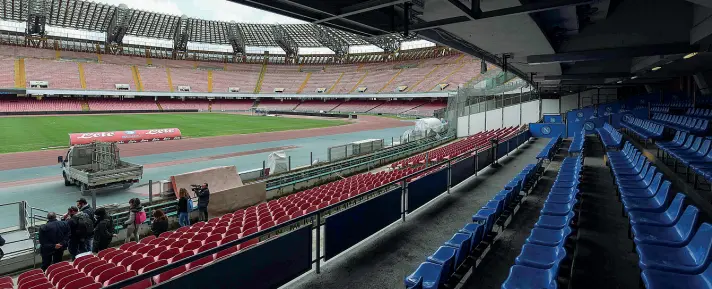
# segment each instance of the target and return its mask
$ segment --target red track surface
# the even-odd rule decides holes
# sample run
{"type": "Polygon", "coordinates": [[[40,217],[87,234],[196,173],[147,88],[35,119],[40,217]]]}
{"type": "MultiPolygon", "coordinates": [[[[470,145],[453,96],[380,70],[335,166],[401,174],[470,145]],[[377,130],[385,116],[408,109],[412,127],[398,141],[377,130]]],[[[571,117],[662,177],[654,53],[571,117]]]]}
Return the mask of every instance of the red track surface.
{"type": "MultiPolygon", "coordinates": [[[[369,130],[374,130],[397,127],[412,126],[412,123],[402,121],[394,119],[371,116],[359,116],[358,120],[351,124],[333,127],[286,131],[201,138],[187,139],[172,141],[126,144],[120,145],[122,157],[129,157],[210,148],[266,142],[327,135],[347,133],[369,130]]],[[[0,154],[0,171],[41,166],[56,165],[57,156],[65,154],[65,149],[51,150],[4,154],[0,154]]]]}

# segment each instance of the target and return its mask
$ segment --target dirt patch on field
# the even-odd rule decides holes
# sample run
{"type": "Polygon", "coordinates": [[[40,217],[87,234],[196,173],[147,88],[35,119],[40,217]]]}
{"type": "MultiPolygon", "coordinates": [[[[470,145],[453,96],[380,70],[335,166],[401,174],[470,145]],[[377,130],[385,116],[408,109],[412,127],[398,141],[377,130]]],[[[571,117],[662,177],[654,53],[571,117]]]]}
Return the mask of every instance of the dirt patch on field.
{"type": "MultiPolygon", "coordinates": [[[[256,143],[320,136],[399,127],[412,126],[412,123],[398,120],[371,116],[359,116],[358,120],[346,125],[322,128],[238,135],[194,138],[172,141],[125,144],[120,145],[121,157],[128,157],[211,148],[256,143]]],[[[50,150],[4,154],[0,154],[0,171],[41,166],[57,165],[57,156],[67,153],[63,148],[59,150],[50,150]]]]}

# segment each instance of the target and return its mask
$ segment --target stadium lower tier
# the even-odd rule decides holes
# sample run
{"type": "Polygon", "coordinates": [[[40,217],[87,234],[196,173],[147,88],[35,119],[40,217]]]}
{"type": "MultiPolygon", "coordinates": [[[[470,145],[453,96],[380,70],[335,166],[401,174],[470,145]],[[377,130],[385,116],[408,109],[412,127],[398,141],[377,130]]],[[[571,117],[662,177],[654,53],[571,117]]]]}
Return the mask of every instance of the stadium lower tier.
{"type": "Polygon", "coordinates": [[[265,111],[337,112],[342,113],[366,113],[399,114],[428,117],[433,115],[436,111],[446,107],[446,102],[442,100],[421,100],[401,101],[365,100],[306,100],[302,101],[294,100],[252,100],[248,99],[226,100],[177,100],[173,99],[133,98],[118,99],[112,98],[55,98],[5,97],[0,99],[0,113],[9,112],[68,112],[95,111],[184,110],[215,111],[247,111],[254,108],[265,111]]]}
{"type": "MultiPolygon", "coordinates": [[[[147,288],[159,284],[164,285],[171,280],[189,274],[207,266],[214,266],[226,262],[238,254],[254,252],[270,240],[287,240],[308,228],[308,237],[311,241],[311,226],[304,227],[304,218],[319,210],[328,215],[368,202],[389,199],[398,203],[401,198],[393,198],[395,192],[400,196],[397,180],[405,179],[409,183],[431,183],[430,178],[442,178],[449,167],[448,160],[458,158],[474,159],[472,152],[493,151],[498,156],[508,153],[501,148],[513,149],[526,140],[526,132],[517,127],[509,127],[480,133],[451,143],[422,155],[433,156],[432,162],[441,161],[438,165],[411,162],[407,165],[387,168],[376,173],[364,173],[239,210],[235,212],[164,233],[157,237],[144,238],[139,242],[130,242],[117,247],[104,250],[95,255],[84,256],[72,262],[60,262],[49,267],[46,271],[32,270],[22,274],[16,279],[0,279],[0,288],[104,288],[147,288]],[[177,262],[185,262],[158,275],[149,272],[177,262]],[[146,273],[140,281],[128,285],[119,283],[146,273]],[[490,142],[495,138],[508,145],[492,147],[490,142]],[[242,240],[238,245],[216,250],[220,246],[242,240]],[[331,207],[338,210],[330,212],[322,210],[331,207]],[[509,142],[516,144],[510,148],[509,142]],[[192,258],[199,254],[201,258],[192,258]]],[[[432,193],[440,194],[445,191],[434,187],[432,193]]],[[[249,288],[273,288],[266,285],[249,288]]],[[[299,246],[290,241],[291,246],[299,246]]],[[[281,246],[289,251],[289,246],[281,246]]],[[[312,245],[310,240],[307,247],[312,245]]]]}

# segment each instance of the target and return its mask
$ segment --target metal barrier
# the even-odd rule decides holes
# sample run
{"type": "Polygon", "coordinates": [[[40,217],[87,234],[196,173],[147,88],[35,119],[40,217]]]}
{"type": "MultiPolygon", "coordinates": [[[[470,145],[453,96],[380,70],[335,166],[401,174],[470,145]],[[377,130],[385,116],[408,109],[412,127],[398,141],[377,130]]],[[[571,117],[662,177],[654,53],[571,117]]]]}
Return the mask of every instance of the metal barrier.
{"type": "MultiPolygon", "coordinates": [[[[220,270],[226,266],[216,265],[222,262],[232,264],[248,255],[255,260],[260,258],[254,252],[267,253],[274,248],[271,244],[284,245],[278,242],[282,238],[291,239],[308,238],[312,241],[308,245],[291,248],[272,254],[296,254],[300,256],[277,256],[281,262],[273,266],[289,266],[307,256],[310,260],[308,265],[282,273],[282,268],[262,272],[278,275],[275,279],[285,281],[280,284],[253,286],[249,288],[265,288],[278,287],[297,276],[307,272],[313,267],[317,274],[321,272],[320,265],[321,261],[330,259],[380,230],[395,223],[398,219],[391,222],[377,221],[385,215],[392,217],[392,213],[396,213],[401,221],[405,221],[408,214],[412,213],[414,209],[408,206],[419,207],[438,196],[450,192],[450,188],[458,183],[452,183],[452,171],[454,166],[460,167],[464,164],[471,166],[469,176],[476,175],[478,171],[492,164],[496,159],[508,154],[529,139],[529,132],[525,130],[513,136],[499,140],[499,143],[488,144],[463,153],[459,157],[438,162],[418,171],[366,192],[272,227],[210,249],[131,278],[105,287],[107,289],[118,289],[157,275],[235,246],[256,238],[262,242],[250,248],[215,262],[209,266],[161,283],[153,288],[185,288],[194,282],[190,278],[197,278],[207,270],[220,270]],[[368,209],[369,205],[378,214],[364,214],[360,216],[375,218],[377,224],[362,220],[357,223],[368,227],[359,235],[352,226],[329,226],[331,220],[338,220],[337,216],[350,210],[368,209]],[[421,184],[433,183],[427,178],[447,178],[446,182],[438,181],[442,184],[435,193],[430,192],[428,196],[409,196],[425,189],[421,184]],[[329,234],[340,229],[350,230],[341,244],[334,244],[329,234]],[[399,211],[391,212],[381,209],[379,203],[391,204],[390,209],[399,211]],[[310,228],[308,234],[302,234],[304,228],[310,228]],[[418,182],[422,181],[409,189],[409,184],[418,182]],[[393,194],[397,194],[400,198],[395,200],[395,207],[393,194]],[[299,247],[310,251],[300,252],[299,247]],[[322,230],[327,237],[322,239],[322,230]]],[[[240,268],[229,267],[224,274],[211,274],[211,276],[221,276],[220,280],[213,280],[216,287],[221,287],[220,282],[236,282],[230,278],[250,278],[266,282],[264,276],[239,276],[240,268]]],[[[270,264],[244,262],[247,269],[259,271],[270,264]],[[249,266],[261,267],[250,269],[249,266]]],[[[461,181],[467,178],[458,178],[461,181]]]]}
{"type": "Polygon", "coordinates": [[[5,255],[2,262],[3,266],[6,266],[26,261],[26,259],[17,259],[16,257],[25,255],[34,252],[34,241],[32,240],[28,225],[29,221],[26,201],[18,201],[20,202],[15,202],[0,204],[0,209],[7,209],[17,212],[17,224],[9,227],[1,228],[2,234],[6,242],[3,248],[5,255]],[[16,208],[11,208],[16,206],[16,208]]]}

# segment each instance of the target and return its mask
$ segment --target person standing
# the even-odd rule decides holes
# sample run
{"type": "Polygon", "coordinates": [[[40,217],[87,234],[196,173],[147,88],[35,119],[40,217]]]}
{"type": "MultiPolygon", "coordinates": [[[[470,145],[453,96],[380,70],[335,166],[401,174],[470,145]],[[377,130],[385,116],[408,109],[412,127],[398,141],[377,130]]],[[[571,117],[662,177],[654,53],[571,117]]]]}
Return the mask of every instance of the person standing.
{"type": "Polygon", "coordinates": [[[109,247],[110,244],[116,232],[112,221],[104,208],[99,208],[94,212],[95,214],[97,223],[94,229],[94,234],[92,250],[93,253],[97,253],[109,247]]]}
{"type": "MultiPolygon", "coordinates": [[[[90,204],[88,204],[86,198],[81,198],[76,202],[78,207],[79,211],[85,214],[89,217],[92,222],[92,226],[96,226],[96,221],[94,209],[90,204]]],[[[85,241],[85,247],[87,251],[93,251],[92,248],[93,244],[94,232],[93,229],[86,238],[85,241]]]]}
{"type": "Polygon", "coordinates": [[[152,222],[151,227],[152,232],[155,237],[159,237],[160,234],[165,232],[168,231],[168,226],[169,226],[167,217],[166,216],[162,210],[158,209],[153,212],[153,216],[154,218],[152,222]]]}
{"type": "Polygon", "coordinates": [[[6,242],[4,238],[0,235],[0,259],[1,261],[4,256],[4,252],[1,247],[5,245],[6,242]]]}
{"type": "Polygon", "coordinates": [[[69,227],[69,239],[68,248],[73,261],[78,255],[89,251],[85,245],[86,243],[86,238],[91,234],[93,234],[93,225],[91,220],[85,213],[81,213],[77,207],[73,206],[68,209],[68,219],[67,223],[69,227]]]}
{"type": "Polygon", "coordinates": [[[198,204],[199,216],[201,221],[207,221],[208,219],[208,206],[209,202],[210,194],[207,183],[203,183],[200,190],[197,192],[198,200],[198,204]]]}
{"type": "Polygon", "coordinates": [[[182,187],[179,191],[178,210],[178,219],[180,227],[189,226],[190,224],[190,212],[193,210],[192,201],[190,198],[186,189],[182,187]]]}
{"type": "Polygon", "coordinates": [[[123,223],[127,230],[126,236],[125,243],[131,242],[132,237],[135,237],[136,242],[140,241],[138,232],[140,224],[142,224],[146,219],[146,215],[142,207],[138,198],[134,198],[129,201],[130,208],[129,211],[130,211],[129,218],[123,223]]]}
{"type": "Polygon", "coordinates": [[[66,222],[57,220],[56,213],[50,211],[47,215],[47,223],[43,225],[39,228],[39,233],[40,253],[42,260],[41,269],[44,271],[52,264],[61,262],[65,249],[68,247],[70,232],[69,226],[66,222]]]}

